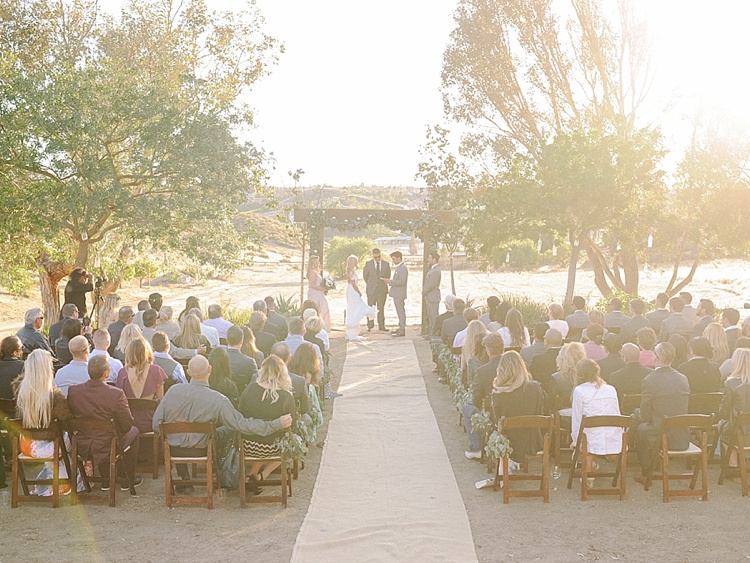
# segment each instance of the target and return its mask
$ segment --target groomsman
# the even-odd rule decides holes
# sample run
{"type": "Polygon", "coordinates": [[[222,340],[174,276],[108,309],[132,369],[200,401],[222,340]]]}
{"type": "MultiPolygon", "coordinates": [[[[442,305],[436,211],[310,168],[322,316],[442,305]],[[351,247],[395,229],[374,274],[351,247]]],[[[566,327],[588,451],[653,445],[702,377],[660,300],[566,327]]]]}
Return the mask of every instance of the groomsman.
{"type": "MultiPolygon", "coordinates": [[[[363,270],[363,275],[366,285],[367,302],[369,306],[377,305],[377,316],[378,326],[380,331],[386,331],[385,323],[384,310],[386,299],[388,295],[388,287],[386,282],[391,276],[390,263],[381,259],[381,252],[378,248],[372,249],[372,259],[367,261],[363,270]]],[[[368,331],[374,327],[374,321],[368,318],[368,331]]]]}
{"type": "Polygon", "coordinates": [[[399,322],[398,330],[391,331],[392,336],[405,336],[406,319],[405,306],[405,302],[407,295],[408,270],[403,262],[402,252],[396,251],[390,254],[395,268],[392,279],[384,281],[391,286],[389,294],[393,299],[397,313],[399,322]]]}
{"type": "Polygon", "coordinates": [[[437,251],[429,251],[428,257],[431,268],[424,279],[422,294],[426,304],[429,321],[429,328],[426,334],[432,334],[438,314],[439,305],[441,297],[440,289],[441,275],[441,269],[439,263],[439,255],[437,251]]]}

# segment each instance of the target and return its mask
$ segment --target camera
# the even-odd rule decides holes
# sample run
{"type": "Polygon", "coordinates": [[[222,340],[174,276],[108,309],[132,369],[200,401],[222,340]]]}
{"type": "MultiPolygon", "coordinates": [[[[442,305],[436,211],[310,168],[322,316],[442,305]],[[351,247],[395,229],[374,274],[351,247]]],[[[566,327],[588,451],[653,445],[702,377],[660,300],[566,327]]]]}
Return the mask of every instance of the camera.
{"type": "Polygon", "coordinates": [[[82,320],[82,323],[83,327],[87,327],[90,326],[91,322],[91,318],[88,316],[84,316],[82,320]]]}
{"type": "Polygon", "coordinates": [[[105,277],[101,276],[96,276],[95,279],[95,287],[100,288],[108,281],[105,277]]]}

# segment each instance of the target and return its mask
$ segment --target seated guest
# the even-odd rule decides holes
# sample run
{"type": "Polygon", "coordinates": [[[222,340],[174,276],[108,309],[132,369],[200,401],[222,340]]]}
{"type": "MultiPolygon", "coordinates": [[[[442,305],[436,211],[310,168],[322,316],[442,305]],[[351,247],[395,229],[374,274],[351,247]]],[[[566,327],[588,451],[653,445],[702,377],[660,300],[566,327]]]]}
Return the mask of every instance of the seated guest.
{"type": "Polygon", "coordinates": [[[89,344],[86,338],[82,334],[74,337],[70,340],[69,347],[73,359],[69,364],[59,369],[54,378],[55,384],[60,390],[65,397],[67,397],[69,386],[86,382],[89,376],[88,369],[89,344]]]}
{"type": "MultiPolygon", "coordinates": [[[[488,329],[491,321],[491,313],[500,303],[500,299],[494,295],[487,298],[487,307],[486,312],[481,315],[479,319],[488,329]]],[[[446,308],[447,306],[447,300],[446,302],[446,308]]],[[[452,297],[455,299],[455,296],[452,297]]]]}
{"type": "Polygon", "coordinates": [[[111,343],[111,337],[108,331],[104,329],[99,329],[93,333],[94,350],[90,351],[90,357],[101,355],[105,356],[110,364],[111,370],[110,375],[107,379],[107,382],[115,383],[120,370],[123,368],[122,362],[116,358],[111,357],[108,352],[109,347],[111,343]]]}
{"type": "Polygon", "coordinates": [[[622,346],[620,353],[621,357],[624,362],[624,367],[612,373],[608,382],[618,391],[619,402],[626,395],[640,395],[642,392],[642,381],[653,369],[643,366],[640,362],[640,350],[637,345],[631,343],[627,343],[622,346]]]}
{"type": "Polygon", "coordinates": [[[194,308],[200,309],[200,302],[198,297],[193,296],[189,296],[186,300],[185,310],[184,308],[178,316],[178,324],[182,325],[183,320],[194,308]]]}
{"type": "Polygon", "coordinates": [[[305,332],[303,336],[304,340],[311,343],[317,347],[322,357],[324,357],[325,352],[327,349],[324,341],[318,336],[324,328],[324,324],[323,320],[316,316],[313,316],[305,321],[305,332]]]}
{"type": "Polygon", "coordinates": [[[561,304],[553,303],[548,307],[548,319],[547,324],[550,328],[558,330],[561,334],[563,339],[566,338],[569,331],[568,323],[564,319],[564,310],[561,304]]]}
{"type": "Polygon", "coordinates": [[[511,308],[506,315],[505,326],[501,327],[497,332],[504,338],[505,349],[516,349],[518,351],[525,346],[530,345],[530,340],[528,330],[524,325],[523,317],[519,309],[511,308]]]}
{"type": "Polygon", "coordinates": [[[490,318],[490,324],[488,327],[488,332],[498,332],[505,324],[506,317],[508,312],[512,307],[512,304],[508,301],[502,301],[493,311],[490,318]]]}
{"type": "Polygon", "coordinates": [[[609,333],[603,337],[603,345],[607,353],[607,357],[597,360],[600,370],[600,376],[605,382],[609,382],[609,378],[612,373],[623,368],[625,364],[620,355],[621,345],[619,334],[609,333]]]}
{"type": "Polygon", "coordinates": [[[264,353],[257,348],[254,334],[250,328],[246,325],[241,328],[243,335],[242,347],[240,351],[247,356],[255,360],[256,365],[261,365],[265,357],[264,353]]]}
{"type": "MultiPolygon", "coordinates": [[[[183,318],[182,330],[180,334],[175,338],[174,342],[175,346],[189,350],[200,349],[204,350],[203,354],[207,355],[210,351],[212,346],[208,339],[201,331],[201,324],[199,318],[192,313],[183,318]]],[[[174,355],[172,357],[179,357],[174,355]]]]}
{"type": "Polygon", "coordinates": [[[654,331],[658,335],[661,329],[661,325],[664,320],[670,316],[670,314],[666,307],[670,297],[665,293],[661,292],[657,296],[655,300],[655,310],[645,315],[646,319],[649,321],[649,325],[654,331]]]}
{"type": "Polygon", "coordinates": [[[157,331],[152,338],[153,353],[154,357],[153,363],[160,367],[172,381],[165,382],[165,390],[173,383],[187,383],[187,379],[184,372],[183,366],[172,357],[168,352],[170,345],[167,335],[163,332],[157,331]]]}
{"type": "Polygon", "coordinates": [[[460,298],[456,298],[453,303],[453,317],[447,319],[443,322],[441,332],[441,340],[448,348],[452,347],[457,333],[463,330],[468,326],[468,322],[464,318],[463,313],[466,306],[464,301],[460,298]]]}
{"type": "Polygon", "coordinates": [[[742,333],[741,329],[738,325],[740,317],[739,310],[732,308],[725,308],[722,312],[720,322],[726,333],[728,346],[730,355],[734,351],[735,345],[738,338],[742,333]]]}
{"type": "Polygon", "coordinates": [[[662,321],[659,336],[659,342],[667,342],[673,334],[686,335],[690,335],[692,331],[692,323],[683,315],[684,307],[684,302],[679,297],[675,297],[669,300],[670,315],[662,321]]]}
{"type": "Polygon", "coordinates": [[[607,356],[607,352],[603,345],[604,329],[602,325],[598,324],[590,324],[587,328],[586,342],[583,345],[587,358],[595,361],[603,359],[607,356]]]}
{"type": "Polygon", "coordinates": [[[605,316],[604,321],[604,328],[608,330],[616,329],[614,331],[619,331],[626,322],[631,319],[621,311],[623,305],[621,299],[615,297],[615,298],[610,299],[608,306],[608,312],[605,316]]]}
{"type": "Polygon", "coordinates": [[[227,332],[227,350],[229,365],[230,377],[237,388],[239,396],[248,384],[257,377],[258,369],[255,359],[244,354],[241,350],[243,346],[244,334],[242,329],[233,325],[227,332]]]}
{"type": "Polygon", "coordinates": [[[688,341],[681,335],[677,334],[673,334],[668,341],[675,349],[675,359],[672,365],[676,370],[677,368],[688,360],[688,341]]]}
{"type": "Polygon", "coordinates": [[[453,304],[456,298],[454,294],[447,294],[444,299],[444,303],[446,308],[445,312],[439,315],[436,320],[433,329],[432,336],[440,339],[443,325],[446,320],[454,316],[453,309],[453,304]]]}
{"type": "Polygon", "coordinates": [[[0,343],[0,399],[13,400],[14,396],[12,386],[12,382],[20,375],[24,368],[23,353],[23,346],[19,338],[15,335],[5,337],[0,343]]]}
{"type": "Polygon", "coordinates": [[[711,347],[707,339],[700,337],[696,337],[691,339],[688,345],[689,360],[678,367],[677,370],[688,378],[691,393],[708,393],[720,391],[721,377],[719,366],[709,359],[712,355],[711,347]]]}
{"type": "Polygon", "coordinates": [[[131,324],[135,314],[132,307],[128,306],[123,306],[118,311],[118,320],[107,327],[107,329],[111,337],[111,343],[108,351],[110,355],[115,356],[115,351],[118,345],[121,334],[125,327],[131,324]]]}
{"type": "Polygon", "coordinates": [[[208,306],[208,319],[203,321],[203,325],[216,329],[218,333],[219,339],[226,339],[227,330],[234,324],[222,318],[222,309],[220,305],[216,304],[213,304],[208,306]]]}
{"type": "MultiPolygon", "coordinates": [[[[735,429],[735,421],[740,414],[750,411],[750,349],[744,348],[737,348],[734,353],[732,359],[734,370],[727,379],[725,383],[723,400],[719,411],[720,419],[720,429],[723,441],[728,442],[735,429]]],[[[736,466],[736,459],[733,464],[730,460],[731,465],[736,466]]]]}
{"type": "MultiPolygon", "coordinates": [[[[583,359],[576,368],[576,378],[577,386],[573,389],[572,402],[572,430],[571,434],[573,446],[577,445],[583,416],[616,416],[620,415],[619,403],[616,389],[604,381],[600,376],[599,364],[589,359],[583,359]]],[[[586,429],[587,452],[599,456],[609,456],[621,453],[623,428],[602,427],[586,429]]],[[[588,457],[589,471],[595,470],[594,457],[588,457]]]]}
{"type": "Polygon", "coordinates": [[[471,416],[484,406],[484,401],[491,396],[494,380],[497,375],[497,368],[504,350],[503,338],[496,333],[486,333],[481,341],[489,359],[487,363],[477,369],[476,377],[471,387],[472,393],[472,399],[464,407],[462,411],[462,419],[469,441],[469,450],[464,452],[466,459],[481,459],[481,453],[482,437],[480,433],[473,430],[471,422],[471,416]]]}
{"type": "Polygon", "coordinates": [[[465,307],[463,311],[463,317],[467,324],[463,329],[456,333],[453,340],[452,347],[455,353],[459,355],[459,351],[463,346],[466,339],[468,324],[475,320],[479,320],[479,312],[475,309],[471,307],[465,307]]]}
{"type": "MultiPolygon", "coordinates": [[[[602,329],[602,336],[607,335],[607,330],[604,326],[604,313],[593,308],[589,313],[589,326],[594,325],[599,325],[602,329]]],[[[585,342],[588,340],[590,340],[588,332],[588,325],[581,334],[581,342],[585,342]]]]}
{"type": "Polygon", "coordinates": [[[629,302],[630,311],[634,315],[630,319],[623,324],[619,334],[623,343],[626,342],[635,342],[637,331],[643,328],[651,326],[648,320],[644,315],[646,309],[645,304],[641,299],[634,299],[629,302]]]}
{"type": "MultiPolygon", "coordinates": [[[[23,428],[34,429],[45,429],[54,421],[58,420],[63,426],[71,416],[66,399],[53,383],[52,355],[47,351],[36,348],[27,358],[23,375],[14,384],[16,406],[23,428]]],[[[52,458],[54,454],[54,441],[40,440],[30,440],[21,434],[19,441],[20,453],[33,458],[52,458]]],[[[46,462],[36,479],[52,479],[54,470],[53,462],[46,462]]],[[[36,485],[28,492],[33,495],[52,496],[52,488],[48,485],[36,485]]],[[[67,479],[66,465],[63,460],[59,460],[59,476],[67,479]]],[[[60,485],[60,492],[67,495],[71,490],[68,485],[60,485]]],[[[64,440],[68,452],[70,450],[70,443],[65,433],[64,440]]]]}
{"type": "MultiPolygon", "coordinates": [[[[307,323],[310,319],[319,318],[323,323],[321,330],[312,332],[309,338],[315,337],[316,338],[323,342],[323,348],[322,352],[329,350],[330,346],[330,339],[325,327],[325,323],[322,318],[318,317],[314,310],[308,308],[302,316],[302,318],[306,326],[305,339],[308,339],[308,332],[311,332],[307,327],[307,323]]],[[[287,338],[288,336],[288,324],[287,327],[287,338]]],[[[307,340],[311,342],[312,340],[307,340]]]]}
{"type": "Polygon", "coordinates": [[[147,310],[151,309],[150,303],[146,300],[140,300],[137,305],[137,311],[133,319],[133,323],[140,327],[142,329],[144,328],[143,321],[143,313],[147,310]]]}
{"type": "Polygon", "coordinates": [[[549,388],[552,380],[552,375],[557,369],[557,358],[562,345],[562,337],[560,332],[555,329],[550,329],[545,333],[544,340],[546,349],[544,353],[535,355],[530,363],[529,370],[534,380],[540,382],[544,388],[549,388]]]}
{"type": "Polygon", "coordinates": [[[181,333],[181,328],[179,324],[173,321],[173,307],[165,305],[161,307],[156,328],[167,335],[170,341],[172,341],[181,333]]]}
{"type": "Polygon", "coordinates": [[[277,312],[274,297],[268,296],[264,298],[266,305],[266,314],[267,318],[274,326],[278,327],[278,332],[279,340],[282,341],[288,337],[288,323],[287,318],[277,312]]]}
{"type": "Polygon", "coordinates": [[[43,325],[43,316],[42,311],[38,308],[29,309],[25,314],[25,325],[16,334],[22,342],[24,350],[24,357],[27,357],[34,349],[41,349],[53,353],[53,351],[47,338],[40,330],[43,325]]]}
{"type": "MultiPolygon", "coordinates": [[[[639,415],[640,424],[638,425],[636,443],[638,456],[641,467],[641,474],[634,477],[637,483],[646,484],[650,478],[652,458],[662,420],[666,416],[685,415],[688,411],[688,399],[691,391],[687,378],[670,366],[674,356],[674,348],[668,343],[660,343],[654,348],[656,369],[644,378],[642,384],[642,397],[639,415]]],[[[688,448],[690,440],[689,428],[672,430],[667,437],[669,450],[683,451],[688,448]]]]}
{"type": "MultiPolygon", "coordinates": [[[[278,341],[284,341],[288,336],[288,322],[286,321],[280,325],[278,325],[274,322],[269,320],[267,304],[266,304],[265,300],[259,300],[254,302],[253,307],[254,312],[261,312],[266,318],[266,322],[264,330],[274,335],[278,341]],[[283,339],[280,337],[285,334],[287,336],[283,339]]],[[[305,320],[305,314],[312,314],[306,312],[312,307],[307,307],[300,311],[300,317],[305,320]]],[[[315,316],[321,316],[318,306],[315,310],[315,316]]]]}
{"type": "MultiPolygon", "coordinates": [[[[289,335],[284,342],[290,349],[290,354],[293,354],[300,345],[305,342],[304,337],[306,330],[303,320],[299,317],[292,317],[289,322],[289,335]]],[[[323,360],[323,356],[319,349],[316,346],[316,350],[319,355],[319,359],[322,366],[323,360]]]]}
{"type": "MultiPolygon", "coordinates": [[[[495,417],[498,421],[503,417],[508,417],[544,414],[544,392],[538,382],[532,380],[519,353],[514,351],[508,351],[502,355],[498,365],[496,378],[493,383],[492,404],[495,417]]],[[[510,430],[505,433],[513,450],[510,458],[517,463],[523,463],[526,456],[535,454],[543,448],[541,433],[539,429],[510,430]]]]}
{"type": "MultiPolygon", "coordinates": [[[[563,345],[557,358],[557,365],[558,371],[552,375],[552,381],[549,389],[547,406],[549,411],[553,411],[557,405],[563,405],[567,403],[571,400],[573,390],[576,384],[577,371],[576,371],[578,363],[586,358],[584,345],[578,342],[572,342],[567,344],[563,345]]],[[[560,412],[565,416],[569,416],[569,410],[565,406],[560,412]],[[564,413],[561,411],[568,411],[564,413]]]]}
{"type": "MultiPolygon", "coordinates": [[[[115,385],[118,388],[123,390],[127,398],[148,399],[154,401],[154,411],[157,403],[164,396],[164,383],[167,379],[167,375],[161,367],[154,363],[154,357],[151,347],[145,339],[141,338],[133,341],[127,348],[126,358],[123,369],[119,373],[115,385]]],[[[150,432],[150,424],[153,412],[141,411],[135,421],[136,427],[143,433],[150,432]]]]}
{"type": "MultiPolygon", "coordinates": [[[[82,418],[102,420],[113,420],[122,445],[125,450],[124,468],[117,468],[121,477],[123,469],[129,474],[135,486],[142,484],[142,478],[135,476],[135,470],[139,447],[139,430],[135,425],[124,390],[105,384],[110,372],[110,364],[104,356],[98,355],[92,358],[88,366],[89,381],[70,386],[68,397],[68,403],[73,418],[82,418]]],[[[77,437],[78,452],[84,460],[92,460],[102,477],[109,477],[110,435],[97,433],[79,433],[77,437]]],[[[111,484],[102,486],[102,490],[108,490],[111,484]]],[[[122,489],[127,490],[127,485],[123,485],[122,489]]]]}
{"type": "Polygon", "coordinates": [[[79,319],[79,312],[77,306],[72,303],[65,303],[61,310],[61,319],[57,322],[50,326],[49,333],[49,342],[53,344],[60,338],[63,324],[68,319],[79,319]]]}
{"type": "MultiPolygon", "coordinates": [[[[726,379],[734,370],[733,358],[730,358],[720,365],[720,371],[723,384],[726,379]]],[[[735,350],[738,348],[750,348],[750,338],[746,337],[740,337],[737,341],[735,346],[735,350]]]]}
{"type": "Polygon", "coordinates": [[[534,327],[534,342],[528,346],[523,347],[520,352],[521,355],[528,368],[532,359],[535,355],[543,353],[546,349],[544,343],[544,336],[546,332],[550,328],[547,322],[539,322],[534,327]]]}
{"type": "Polygon", "coordinates": [[[704,331],[709,324],[715,322],[714,317],[715,307],[713,302],[708,299],[701,299],[696,310],[696,314],[698,318],[697,322],[694,324],[693,329],[692,336],[696,337],[705,336],[704,331]]]}
{"type": "Polygon", "coordinates": [[[572,300],[572,304],[574,308],[574,312],[566,317],[565,321],[568,324],[569,330],[582,331],[591,323],[589,317],[585,311],[585,299],[580,296],[574,296],[572,300]]]}
{"type": "MultiPolygon", "coordinates": [[[[289,376],[292,383],[292,393],[299,408],[299,414],[306,414],[309,409],[309,392],[307,388],[307,384],[304,377],[289,371],[289,376]]],[[[289,346],[285,343],[281,342],[274,345],[271,354],[281,359],[284,363],[288,365],[292,358],[292,354],[289,346]]],[[[292,331],[292,324],[290,321],[290,334],[292,331]]],[[[300,346],[306,343],[302,342],[300,346]]]]}
{"type": "Polygon", "coordinates": [[[133,322],[124,328],[121,333],[113,355],[119,360],[124,363],[127,349],[130,343],[136,340],[143,338],[141,328],[133,322]]]}
{"type": "Polygon", "coordinates": [[[143,326],[141,330],[142,335],[151,345],[153,336],[157,332],[156,326],[159,313],[153,309],[149,309],[143,312],[142,322],[143,326]]]}
{"type": "Polygon", "coordinates": [[[726,334],[722,326],[718,323],[711,323],[705,328],[702,336],[708,340],[712,349],[712,353],[711,360],[718,365],[720,365],[730,357],[729,347],[726,334]]]}
{"type": "Polygon", "coordinates": [[[183,332],[186,328],[184,327],[187,316],[191,315],[195,316],[198,320],[198,327],[200,332],[207,340],[210,346],[207,347],[207,353],[210,352],[210,347],[215,347],[220,345],[220,340],[218,330],[213,327],[203,324],[203,314],[200,308],[193,308],[188,313],[188,315],[181,320],[183,332]]]}
{"type": "Polygon", "coordinates": [[[119,303],[121,299],[116,293],[110,293],[104,298],[104,302],[101,306],[98,317],[98,328],[104,330],[109,330],[109,327],[118,320],[118,311],[120,307],[119,303]]]}
{"type": "MultiPolygon", "coordinates": [[[[274,355],[265,360],[259,372],[259,377],[246,388],[241,397],[239,411],[246,417],[256,418],[262,420],[273,420],[285,415],[293,416],[296,410],[295,401],[291,393],[292,383],[285,363],[279,358],[274,355]]],[[[254,436],[243,435],[243,447],[245,456],[260,458],[276,456],[280,451],[279,441],[283,436],[283,429],[265,436],[252,435],[254,436]]],[[[254,462],[250,469],[250,479],[263,480],[267,479],[274,470],[278,468],[281,462],[276,461],[254,462]]]]}
{"type": "Polygon", "coordinates": [[[151,293],[148,298],[148,300],[150,307],[159,313],[163,305],[163,296],[159,293],[151,293]]]}
{"type": "MultiPolygon", "coordinates": [[[[232,441],[236,432],[248,435],[267,436],[292,425],[292,415],[284,415],[272,421],[264,421],[252,418],[245,418],[233,408],[229,399],[217,391],[210,389],[208,381],[211,373],[211,367],[208,360],[200,354],[190,360],[188,370],[191,380],[188,385],[172,385],[159,403],[153,417],[153,430],[158,433],[162,422],[216,422],[217,449],[222,452],[228,442],[232,441]]],[[[171,453],[176,456],[206,456],[207,436],[198,434],[175,434],[169,436],[168,441],[171,453]]],[[[178,475],[184,479],[190,479],[187,464],[177,464],[178,475]]],[[[193,489],[189,485],[176,488],[181,493],[186,493],[193,489]]]]}
{"type": "Polygon", "coordinates": [[[689,292],[683,291],[678,295],[685,305],[683,311],[683,315],[691,322],[691,326],[695,324],[698,320],[695,307],[691,306],[692,300],[692,296],[689,292]]]}
{"type": "Polygon", "coordinates": [[[477,368],[487,362],[487,360],[482,342],[483,338],[488,332],[485,326],[480,320],[476,319],[471,321],[468,326],[466,340],[462,348],[460,365],[463,377],[468,388],[472,387],[477,368]]]}
{"type": "Polygon", "coordinates": [[[271,354],[271,350],[274,344],[278,342],[277,338],[272,333],[265,331],[266,317],[263,313],[256,311],[250,315],[250,318],[248,324],[254,335],[257,348],[267,357],[271,354]]]}
{"type": "Polygon", "coordinates": [[[54,344],[57,358],[61,365],[66,365],[73,359],[69,347],[69,343],[71,339],[82,334],[83,326],[80,320],[70,318],[65,321],[62,326],[61,335],[54,344]]]}
{"type": "Polygon", "coordinates": [[[655,368],[655,362],[654,349],[657,343],[657,338],[656,333],[651,327],[645,327],[637,331],[636,336],[637,343],[641,350],[640,355],[640,363],[645,366],[651,368],[655,368]]]}
{"type": "Polygon", "coordinates": [[[309,397],[309,402],[310,406],[309,411],[313,420],[313,440],[316,434],[317,428],[323,424],[323,413],[320,402],[318,391],[320,384],[320,375],[323,371],[313,346],[309,343],[305,343],[297,348],[289,362],[288,367],[288,372],[298,374],[306,380],[309,397]]]}
{"type": "Polygon", "coordinates": [[[217,391],[228,398],[236,409],[238,407],[240,394],[237,386],[232,379],[231,375],[229,354],[227,349],[223,347],[218,347],[213,349],[209,355],[209,363],[212,369],[209,379],[209,384],[210,388],[217,391]]]}

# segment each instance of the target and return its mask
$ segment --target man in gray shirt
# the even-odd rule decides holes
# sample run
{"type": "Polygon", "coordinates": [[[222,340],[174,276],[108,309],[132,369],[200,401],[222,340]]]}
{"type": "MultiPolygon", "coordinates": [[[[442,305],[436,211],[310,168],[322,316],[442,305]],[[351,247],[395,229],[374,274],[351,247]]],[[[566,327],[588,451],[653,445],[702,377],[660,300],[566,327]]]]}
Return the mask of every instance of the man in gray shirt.
{"type": "MultiPolygon", "coordinates": [[[[190,384],[173,385],[164,396],[155,411],[152,423],[154,431],[158,434],[160,422],[207,422],[214,421],[217,425],[217,447],[220,452],[226,442],[232,439],[235,432],[265,436],[292,425],[292,417],[288,414],[272,421],[265,421],[243,417],[232,405],[229,399],[217,391],[209,388],[208,380],[212,369],[207,359],[200,354],[191,359],[188,365],[188,373],[191,377],[190,384]]],[[[199,434],[173,434],[169,438],[170,451],[177,456],[206,455],[208,436],[199,434]]],[[[177,464],[178,475],[184,480],[190,479],[187,465],[177,464]]],[[[190,491],[191,487],[178,487],[178,492],[184,493],[190,491]]]]}

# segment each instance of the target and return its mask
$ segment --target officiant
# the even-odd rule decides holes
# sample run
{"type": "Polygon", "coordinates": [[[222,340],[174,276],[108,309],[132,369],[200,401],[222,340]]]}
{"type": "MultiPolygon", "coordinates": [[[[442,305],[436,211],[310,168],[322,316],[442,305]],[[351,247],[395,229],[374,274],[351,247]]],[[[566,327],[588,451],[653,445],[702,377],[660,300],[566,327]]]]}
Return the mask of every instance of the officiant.
{"type": "MultiPolygon", "coordinates": [[[[363,270],[363,275],[366,285],[366,293],[368,306],[377,306],[377,317],[378,327],[380,331],[388,332],[385,325],[384,309],[388,291],[388,285],[382,280],[390,279],[391,275],[390,263],[381,258],[381,252],[378,248],[372,249],[372,259],[367,261],[363,270]]],[[[374,326],[374,320],[368,317],[367,324],[369,332],[374,326]]]]}

